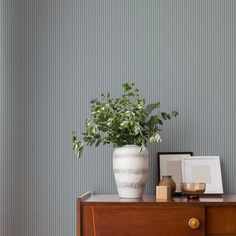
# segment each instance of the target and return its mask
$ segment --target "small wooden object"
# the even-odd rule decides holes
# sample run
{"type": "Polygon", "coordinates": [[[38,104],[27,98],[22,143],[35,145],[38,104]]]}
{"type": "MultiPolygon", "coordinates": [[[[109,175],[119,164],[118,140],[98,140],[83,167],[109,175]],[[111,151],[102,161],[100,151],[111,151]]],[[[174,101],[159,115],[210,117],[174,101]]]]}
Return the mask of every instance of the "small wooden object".
{"type": "Polygon", "coordinates": [[[170,200],[171,198],[171,190],[170,186],[156,186],[156,200],[170,200]]]}

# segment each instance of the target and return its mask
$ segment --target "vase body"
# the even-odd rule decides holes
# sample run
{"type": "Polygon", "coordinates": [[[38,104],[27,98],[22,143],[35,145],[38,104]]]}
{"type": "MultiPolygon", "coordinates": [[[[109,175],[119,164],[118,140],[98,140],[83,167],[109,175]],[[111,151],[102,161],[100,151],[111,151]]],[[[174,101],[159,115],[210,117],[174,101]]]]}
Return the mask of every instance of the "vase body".
{"type": "Polygon", "coordinates": [[[126,146],[115,148],[113,154],[113,170],[116,183],[119,196],[122,198],[142,198],[144,190],[148,175],[149,164],[148,151],[145,149],[140,152],[140,147],[135,145],[126,145],[126,146]]]}
{"type": "Polygon", "coordinates": [[[176,185],[172,177],[173,176],[168,175],[170,176],[162,176],[162,178],[159,183],[159,186],[170,186],[171,192],[171,196],[173,197],[175,193],[176,187],[176,185]]]}

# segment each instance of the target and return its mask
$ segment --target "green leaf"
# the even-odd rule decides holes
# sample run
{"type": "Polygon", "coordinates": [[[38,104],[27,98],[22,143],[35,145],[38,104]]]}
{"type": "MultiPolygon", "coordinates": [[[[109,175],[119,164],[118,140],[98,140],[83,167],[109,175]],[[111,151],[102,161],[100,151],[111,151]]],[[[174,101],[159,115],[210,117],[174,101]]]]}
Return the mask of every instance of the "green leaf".
{"type": "Polygon", "coordinates": [[[77,136],[73,136],[72,139],[72,143],[75,143],[77,138],[75,137],[77,136]]]}
{"type": "Polygon", "coordinates": [[[172,111],[172,115],[173,117],[177,117],[178,116],[178,112],[176,111],[172,111]]]}
{"type": "Polygon", "coordinates": [[[151,116],[148,122],[149,125],[152,126],[159,125],[157,124],[163,125],[163,123],[159,115],[154,115],[156,116],[151,116]]]}
{"type": "Polygon", "coordinates": [[[101,140],[97,140],[95,144],[95,147],[99,146],[101,142],[101,140]]]}
{"type": "Polygon", "coordinates": [[[98,98],[94,99],[93,99],[89,102],[92,104],[96,103],[97,99],[98,98]]]}
{"type": "Polygon", "coordinates": [[[160,102],[158,102],[156,103],[147,105],[146,109],[145,110],[145,111],[148,117],[149,114],[151,114],[151,112],[160,107],[160,102]]]}
{"type": "Polygon", "coordinates": [[[123,83],[122,86],[125,92],[130,91],[132,89],[133,85],[128,83],[123,83]]]}
{"type": "Polygon", "coordinates": [[[106,140],[104,140],[103,143],[103,145],[110,144],[110,142],[106,140]]]}
{"type": "Polygon", "coordinates": [[[135,93],[128,93],[127,96],[135,96],[135,93]]]}
{"type": "Polygon", "coordinates": [[[162,111],[161,115],[164,120],[168,119],[167,118],[167,113],[163,112],[162,111]]]}

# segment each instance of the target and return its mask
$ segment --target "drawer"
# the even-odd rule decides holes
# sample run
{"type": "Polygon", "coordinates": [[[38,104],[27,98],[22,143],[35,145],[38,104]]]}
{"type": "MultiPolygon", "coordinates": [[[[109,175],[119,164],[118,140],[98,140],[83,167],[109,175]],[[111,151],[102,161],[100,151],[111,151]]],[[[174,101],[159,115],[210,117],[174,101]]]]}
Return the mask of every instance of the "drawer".
{"type": "Polygon", "coordinates": [[[236,207],[231,207],[225,206],[221,207],[217,206],[218,207],[207,207],[206,210],[206,234],[210,236],[222,236],[227,235],[236,236],[236,207]]]}
{"type": "Polygon", "coordinates": [[[84,206],[82,210],[83,214],[86,218],[82,219],[83,225],[82,229],[83,233],[83,236],[93,235],[100,236],[142,236],[146,235],[151,236],[169,236],[173,235],[182,236],[205,236],[205,211],[204,207],[187,207],[165,206],[144,206],[146,205],[139,206],[105,205],[103,206],[84,206]],[[200,221],[200,225],[198,229],[191,229],[189,225],[189,220],[194,217],[200,221]]]}

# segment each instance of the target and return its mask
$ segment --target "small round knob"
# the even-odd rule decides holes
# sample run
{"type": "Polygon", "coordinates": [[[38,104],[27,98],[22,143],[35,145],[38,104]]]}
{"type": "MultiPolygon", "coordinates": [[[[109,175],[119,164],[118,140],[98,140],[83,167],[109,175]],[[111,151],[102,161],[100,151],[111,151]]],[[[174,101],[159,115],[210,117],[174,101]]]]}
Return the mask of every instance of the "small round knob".
{"type": "Polygon", "coordinates": [[[188,223],[188,224],[191,229],[198,229],[200,225],[200,221],[196,218],[191,218],[188,223]]]}

